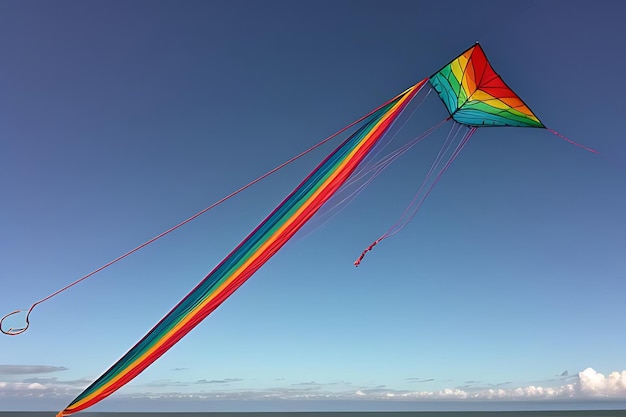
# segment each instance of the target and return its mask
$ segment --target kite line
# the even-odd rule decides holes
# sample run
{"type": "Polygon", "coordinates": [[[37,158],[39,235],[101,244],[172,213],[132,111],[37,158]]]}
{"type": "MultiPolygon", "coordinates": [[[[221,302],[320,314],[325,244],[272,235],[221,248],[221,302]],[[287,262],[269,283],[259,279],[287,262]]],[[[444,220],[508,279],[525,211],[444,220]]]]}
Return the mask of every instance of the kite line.
{"type": "Polygon", "coordinates": [[[235,196],[259,182],[306,155],[330,141],[342,133],[365,120],[390,103],[398,97],[394,97],[353,122],[314,145],[291,158],[250,182],[220,199],[186,219],[123,254],[74,281],[60,289],[41,299],[32,304],[28,309],[17,309],[7,314],[0,319],[0,332],[6,335],[15,336],[23,333],[30,327],[30,315],[37,306],[66,291],[96,274],[129,256],[181,227],[235,196]],[[8,318],[26,311],[25,326],[18,328],[9,327],[7,330],[3,328],[4,321],[8,318]]]}

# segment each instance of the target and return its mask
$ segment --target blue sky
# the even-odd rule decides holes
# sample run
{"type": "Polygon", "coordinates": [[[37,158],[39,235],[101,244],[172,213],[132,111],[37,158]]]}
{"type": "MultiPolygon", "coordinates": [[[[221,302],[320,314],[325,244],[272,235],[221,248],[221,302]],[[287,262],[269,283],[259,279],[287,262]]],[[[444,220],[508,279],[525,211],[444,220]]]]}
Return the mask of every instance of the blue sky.
{"type": "MultiPolygon", "coordinates": [[[[352,264],[360,251],[396,220],[420,184],[438,143],[421,144],[400,159],[336,217],[286,247],[210,317],[155,364],[99,407],[124,409],[123,400],[134,396],[140,409],[148,397],[170,403],[184,394],[205,403],[206,398],[239,399],[411,400],[578,399],[596,395],[626,398],[623,322],[626,254],[626,153],[621,124],[625,108],[619,74],[624,66],[622,17],[626,9],[619,3],[573,2],[449,2],[450,7],[418,1],[218,2],[109,1],[0,2],[0,49],[2,53],[0,115],[0,228],[1,313],[23,308],[193,214],[356,119],[433,72],[479,39],[494,67],[547,125],[604,154],[600,158],[566,143],[546,131],[529,129],[480,129],[407,228],[375,249],[357,270],[352,264]]],[[[61,408],[120,357],[232,249],[332,149],[332,145],[310,155],[151,246],[36,308],[31,317],[32,327],[21,336],[0,338],[0,397],[8,409],[61,408]]],[[[444,106],[432,95],[414,117],[429,126],[445,117],[444,106]]],[[[224,408],[242,407],[236,400],[224,408]]]]}

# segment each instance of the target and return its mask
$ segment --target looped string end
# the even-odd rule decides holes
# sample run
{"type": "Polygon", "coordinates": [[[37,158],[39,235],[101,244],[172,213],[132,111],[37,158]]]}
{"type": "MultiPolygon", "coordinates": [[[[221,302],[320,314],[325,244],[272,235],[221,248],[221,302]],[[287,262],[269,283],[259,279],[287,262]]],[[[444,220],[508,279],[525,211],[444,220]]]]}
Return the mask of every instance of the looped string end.
{"type": "Polygon", "coordinates": [[[6,331],[3,327],[4,321],[11,316],[13,316],[22,312],[27,310],[16,310],[9,313],[0,319],[0,332],[6,335],[15,336],[24,333],[28,329],[30,325],[29,318],[32,308],[28,310],[25,320],[27,326],[18,328],[9,327],[6,331]]]}

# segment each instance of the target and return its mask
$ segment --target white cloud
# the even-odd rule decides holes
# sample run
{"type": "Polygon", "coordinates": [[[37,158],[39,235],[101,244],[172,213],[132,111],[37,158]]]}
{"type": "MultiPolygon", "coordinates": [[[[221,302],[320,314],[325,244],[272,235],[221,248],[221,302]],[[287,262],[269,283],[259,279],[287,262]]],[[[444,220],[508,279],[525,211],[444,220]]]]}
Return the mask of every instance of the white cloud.
{"type": "Polygon", "coordinates": [[[71,397],[76,395],[87,386],[91,382],[85,380],[63,381],[56,378],[31,378],[20,381],[0,381],[0,398],[5,398],[40,397],[71,397]]]}
{"type": "Polygon", "coordinates": [[[579,373],[579,385],[581,393],[589,396],[612,397],[626,397],[626,371],[610,373],[607,377],[591,368],[588,368],[579,373]]]}
{"type": "Polygon", "coordinates": [[[55,372],[68,370],[64,367],[53,366],[35,365],[0,365],[0,375],[12,375],[35,374],[55,372]]]}
{"type": "Polygon", "coordinates": [[[211,380],[203,379],[195,381],[194,383],[197,384],[228,384],[230,383],[243,381],[243,379],[239,378],[225,378],[227,379],[223,379],[215,380],[217,379],[211,380]]]}
{"type": "Polygon", "coordinates": [[[588,368],[578,374],[577,378],[571,383],[555,387],[545,387],[532,385],[523,387],[478,390],[469,392],[462,389],[447,389],[439,391],[422,391],[401,394],[402,397],[437,399],[467,399],[490,400],[540,400],[595,397],[620,398],[626,398],[626,371],[611,373],[606,377],[592,368],[588,368]]]}
{"type": "Polygon", "coordinates": [[[3,392],[9,392],[11,391],[16,392],[38,390],[45,390],[46,388],[45,386],[39,383],[10,382],[0,382],[0,394],[3,392]]]}

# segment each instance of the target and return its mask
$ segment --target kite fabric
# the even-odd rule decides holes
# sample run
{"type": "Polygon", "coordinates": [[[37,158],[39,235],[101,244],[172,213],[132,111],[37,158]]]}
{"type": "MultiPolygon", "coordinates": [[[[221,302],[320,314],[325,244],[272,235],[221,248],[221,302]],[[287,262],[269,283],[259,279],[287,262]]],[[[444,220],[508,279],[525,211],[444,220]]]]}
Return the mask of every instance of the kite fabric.
{"type": "Polygon", "coordinates": [[[488,60],[480,44],[476,42],[475,44],[430,77],[429,81],[445,105],[452,119],[458,123],[472,127],[493,127],[502,126],[543,128],[565,141],[571,144],[594,154],[600,154],[597,150],[578,143],[556,131],[545,126],[516,93],[512,91],[495,71],[488,60]]]}
{"type": "Polygon", "coordinates": [[[57,417],[67,416],[92,406],[110,395],[134,378],[161,356],[212,312],[236,290],[282,247],[321,207],[346,181],[382,137],[391,125],[429,79],[424,79],[406,90],[371,115],[358,130],[333,151],[279,206],[142,339],[115,364],[80,394],[70,405],[58,413],[57,417]]]}
{"type": "Polygon", "coordinates": [[[509,88],[495,71],[487,59],[481,46],[477,43],[430,77],[430,82],[447,108],[451,116],[456,122],[473,127],[504,126],[546,128],[543,124],[520,98],[509,88]]]}

